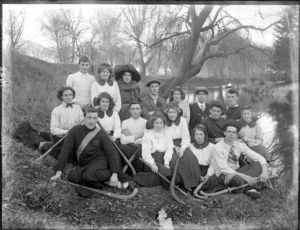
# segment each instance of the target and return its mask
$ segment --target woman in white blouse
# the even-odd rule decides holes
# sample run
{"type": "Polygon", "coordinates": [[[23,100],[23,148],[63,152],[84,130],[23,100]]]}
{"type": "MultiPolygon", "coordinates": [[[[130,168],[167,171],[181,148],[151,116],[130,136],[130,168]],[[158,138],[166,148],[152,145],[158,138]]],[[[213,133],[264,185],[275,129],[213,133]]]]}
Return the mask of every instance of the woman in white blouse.
{"type": "Polygon", "coordinates": [[[241,118],[242,119],[238,120],[242,125],[243,126],[239,133],[239,138],[240,138],[246,143],[249,148],[263,156],[268,162],[270,159],[269,154],[267,151],[266,147],[262,144],[263,142],[263,138],[262,129],[260,125],[256,121],[253,108],[250,106],[245,106],[242,110],[241,118]]]}
{"type": "Polygon", "coordinates": [[[94,82],[91,87],[91,103],[95,108],[95,104],[94,100],[98,97],[100,93],[105,92],[109,93],[112,98],[115,105],[113,108],[119,113],[119,112],[121,108],[121,99],[119,87],[116,81],[111,80],[111,78],[113,71],[110,65],[106,63],[102,63],[98,68],[97,73],[99,74],[99,78],[98,82],[94,82]]]}
{"type": "MultiPolygon", "coordinates": [[[[158,171],[168,178],[170,179],[172,176],[172,172],[170,168],[170,161],[172,157],[173,153],[173,143],[171,135],[168,130],[165,126],[166,121],[164,115],[160,112],[154,112],[151,117],[149,122],[150,130],[146,131],[143,137],[142,142],[142,157],[151,167],[151,172],[157,173],[158,171]]],[[[150,171],[149,167],[145,167],[143,171],[150,171]]],[[[155,186],[150,183],[146,186],[155,186]]],[[[145,177],[144,180],[148,180],[145,177]]]]}
{"type": "MultiPolygon", "coordinates": [[[[57,98],[63,102],[60,105],[54,108],[51,114],[50,132],[51,132],[54,143],[61,139],[68,131],[70,129],[75,125],[80,125],[83,121],[83,113],[81,107],[78,105],[71,102],[75,96],[75,92],[73,88],[69,86],[64,86],[58,90],[57,94],[57,98]]],[[[63,142],[53,150],[51,154],[54,158],[58,158],[60,151],[63,142]]]]}
{"type": "Polygon", "coordinates": [[[121,122],[118,114],[114,109],[113,111],[114,104],[113,100],[109,93],[105,92],[103,92],[99,94],[99,95],[95,100],[95,107],[99,108],[98,113],[98,119],[100,123],[108,134],[109,134],[112,141],[116,141],[117,139],[121,137],[121,122]]]}
{"type": "Polygon", "coordinates": [[[181,178],[180,182],[180,186],[187,189],[195,187],[199,184],[200,178],[199,172],[199,168],[196,157],[189,151],[185,151],[190,145],[191,140],[186,119],[180,116],[180,109],[177,101],[172,101],[165,106],[164,111],[166,118],[166,128],[169,132],[172,138],[174,146],[175,152],[178,154],[174,154],[170,163],[171,169],[174,169],[177,157],[180,158],[178,166],[177,175],[181,178]]]}
{"type": "Polygon", "coordinates": [[[195,156],[197,158],[197,162],[199,166],[200,173],[201,179],[204,183],[204,185],[201,189],[206,191],[210,189],[214,189],[218,190],[220,189],[216,189],[219,183],[218,178],[216,177],[214,168],[213,164],[212,151],[214,148],[214,144],[208,141],[208,135],[206,129],[203,125],[197,125],[192,131],[192,138],[193,140],[191,145],[189,149],[195,156]]]}

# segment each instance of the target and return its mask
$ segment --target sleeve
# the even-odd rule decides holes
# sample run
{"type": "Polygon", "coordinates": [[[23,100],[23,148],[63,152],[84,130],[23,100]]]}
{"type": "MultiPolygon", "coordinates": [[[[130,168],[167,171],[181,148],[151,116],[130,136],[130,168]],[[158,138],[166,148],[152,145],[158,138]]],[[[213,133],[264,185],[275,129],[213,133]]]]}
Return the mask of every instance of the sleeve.
{"type": "Polygon", "coordinates": [[[55,166],[54,165],[54,170],[59,171],[63,171],[64,168],[70,155],[75,153],[75,134],[76,130],[73,128],[71,128],[67,135],[65,139],[57,162],[55,166]]]}
{"type": "Polygon", "coordinates": [[[240,153],[245,155],[250,159],[258,162],[262,165],[267,164],[267,163],[264,157],[252,150],[243,143],[239,143],[240,147],[242,151],[242,153],[240,153]]]}
{"type": "Polygon", "coordinates": [[[61,125],[63,124],[60,124],[59,119],[59,110],[58,108],[54,108],[53,112],[52,110],[51,119],[50,130],[51,134],[57,136],[61,136],[67,133],[68,131],[69,130],[65,130],[61,128],[61,125]]]}
{"type": "MultiPolygon", "coordinates": [[[[121,144],[125,144],[134,143],[134,137],[133,135],[129,136],[127,136],[121,133],[121,139],[120,137],[121,144]]],[[[127,120],[124,120],[122,123],[121,130],[125,129],[129,129],[128,128],[129,125],[127,120]]]]}
{"type": "Polygon", "coordinates": [[[106,130],[102,130],[100,131],[102,144],[101,145],[103,149],[105,154],[106,154],[109,165],[109,169],[111,173],[119,173],[119,163],[117,153],[108,135],[104,133],[105,131],[106,130]]]}
{"type": "Polygon", "coordinates": [[[263,136],[262,129],[260,125],[260,124],[257,123],[256,126],[256,134],[255,139],[260,140],[262,143],[263,139],[263,136]]]}
{"type": "Polygon", "coordinates": [[[188,124],[190,121],[190,108],[187,102],[186,105],[186,120],[188,124]]]}
{"type": "Polygon", "coordinates": [[[170,160],[171,161],[173,153],[173,147],[174,147],[172,138],[168,130],[165,130],[165,144],[167,148],[165,153],[164,156],[164,163],[165,165],[169,165],[170,160]]]}
{"type": "Polygon", "coordinates": [[[119,114],[119,112],[121,108],[121,104],[122,104],[120,92],[119,87],[117,83],[118,82],[114,82],[115,88],[116,98],[116,102],[115,109],[119,114]]]}
{"type": "Polygon", "coordinates": [[[83,122],[84,118],[83,112],[81,108],[80,107],[79,105],[78,108],[78,122],[77,120],[76,125],[79,125],[83,122]]]}
{"type": "Polygon", "coordinates": [[[97,90],[98,87],[97,82],[94,82],[91,87],[91,104],[94,108],[94,98],[98,96],[98,88],[97,90]]]}
{"type": "Polygon", "coordinates": [[[191,140],[186,119],[182,118],[181,119],[181,135],[182,139],[181,148],[185,149],[190,146],[191,140]]]}
{"type": "Polygon", "coordinates": [[[117,138],[120,138],[121,136],[121,123],[119,115],[116,111],[113,111],[114,121],[114,129],[113,127],[114,132],[113,136],[117,138]]]}
{"type": "Polygon", "coordinates": [[[214,146],[212,146],[212,147],[208,149],[209,153],[209,160],[208,158],[209,162],[209,167],[207,173],[207,175],[211,176],[210,177],[215,174],[215,172],[212,160],[212,151],[214,148],[214,146]]]}
{"type": "Polygon", "coordinates": [[[236,173],[236,171],[230,168],[228,165],[226,157],[225,157],[223,152],[215,147],[211,150],[212,158],[212,164],[217,170],[226,175],[234,173],[236,173]]]}
{"type": "Polygon", "coordinates": [[[66,85],[72,87],[73,89],[74,85],[74,81],[72,75],[70,75],[67,77],[66,84],[66,85]]]}
{"type": "Polygon", "coordinates": [[[154,159],[151,154],[152,143],[151,142],[151,136],[150,138],[151,133],[150,132],[146,132],[142,140],[142,157],[145,161],[151,165],[155,163],[154,159]]]}

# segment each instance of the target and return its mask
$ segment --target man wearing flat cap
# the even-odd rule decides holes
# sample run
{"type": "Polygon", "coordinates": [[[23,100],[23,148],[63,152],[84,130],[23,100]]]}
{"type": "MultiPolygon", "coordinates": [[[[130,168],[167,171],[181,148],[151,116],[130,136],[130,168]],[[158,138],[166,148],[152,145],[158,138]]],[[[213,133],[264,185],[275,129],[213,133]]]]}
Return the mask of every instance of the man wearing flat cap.
{"type": "Polygon", "coordinates": [[[231,119],[224,122],[223,130],[225,138],[219,142],[215,145],[212,154],[212,163],[214,166],[216,176],[219,177],[220,183],[228,187],[236,187],[246,183],[250,184],[242,190],[243,192],[251,198],[256,199],[260,198],[260,194],[259,191],[261,187],[257,186],[256,181],[257,177],[261,182],[266,182],[268,178],[268,165],[264,157],[247,147],[246,144],[237,140],[237,135],[241,128],[241,124],[235,120],[231,119]],[[239,160],[241,156],[243,156],[252,161],[248,164],[240,164],[239,160]]]}
{"type": "Polygon", "coordinates": [[[159,96],[159,89],[161,82],[158,80],[154,80],[151,80],[146,83],[146,86],[150,88],[150,91],[148,95],[143,98],[142,97],[143,108],[145,111],[145,118],[147,119],[156,111],[162,111],[166,102],[166,100],[159,96]]]}
{"type": "Polygon", "coordinates": [[[190,104],[190,118],[189,129],[190,131],[194,129],[196,125],[201,124],[201,122],[205,117],[209,116],[209,106],[206,102],[208,97],[208,91],[206,87],[202,87],[200,88],[196,88],[195,93],[195,94],[197,98],[197,102],[190,104]]]}

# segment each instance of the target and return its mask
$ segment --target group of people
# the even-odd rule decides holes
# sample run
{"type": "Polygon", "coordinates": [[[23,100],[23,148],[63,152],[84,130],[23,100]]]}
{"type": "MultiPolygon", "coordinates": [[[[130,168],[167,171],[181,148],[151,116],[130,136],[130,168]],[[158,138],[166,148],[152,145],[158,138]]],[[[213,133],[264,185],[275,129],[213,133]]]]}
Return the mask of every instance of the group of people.
{"type": "Polygon", "coordinates": [[[268,154],[266,149],[262,144],[262,133],[260,125],[256,121],[253,109],[249,106],[242,107],[238,105],[239,93],[234,89],[227,90],[228,105],[225,109],[220,101],[207,102],[209,91],[203,87],[194,90],[198,101],[189,105],[185,100],[185,95],[180,87],[176,87],[170,92],[170,96],[167,101],[159,95],[160,80],[152,80],[146,83],[150,90],[147,96],[140,98],[140,89],[137,83],[141,78],[138,72],[132,65],[119,65],[112,69],[110,65],[105,63],[101,64],[98,69],[99,81],[89,74],[90,60],[86,57],[80,57],[79,62],[79,71],[68,76],[65,86],[58,90],[57,96],[63,103],[54,109],[51,115],[51,134],[55,143],[66,134],[63,144],[58,145],[50,154],[58,160],[54,168],[57,172],[50,180],[59,179],[67,162],[76,162],[79,166],[68,175],[68,180],[72,182],[98,188],[103,187],[103,183],[122,189],[138,186],[169,186],[157,175],[157,171],[171,179],[177,159],[178,167],[175,183],[186,190],[191,191],[197,187],[200,182],[204,182],[203,190],[213,192],[225,187],[233,187],[248,183],[244,193],[254,199],[260,198],[259,188],[256,184],[258,178],[262,181],[268,180],[268,154]],[[120,150],[127,159],[132,159],[132,164],[137,174],[129,168],[125,171],[126,160],[119,154],[120,150]],[[114,73],[116,80],[111,80],[114,73]],[[141,158],[145,164],[138,159],[141,158]]]}

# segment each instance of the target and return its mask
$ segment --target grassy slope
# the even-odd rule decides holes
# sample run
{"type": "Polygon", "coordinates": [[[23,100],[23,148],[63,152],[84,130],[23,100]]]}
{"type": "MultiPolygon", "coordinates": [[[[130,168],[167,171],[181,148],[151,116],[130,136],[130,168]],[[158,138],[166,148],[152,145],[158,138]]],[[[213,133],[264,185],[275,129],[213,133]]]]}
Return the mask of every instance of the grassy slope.
{"type": "Polygon", "coordinates": [[[38,153],[11,138],[11,130],[23,119],[30,119],[33,126],[39,130],[48,130],[51,110],[58,102],[55,96],[56,91],[65,81],[67,75],[76,71],[76,67],[46,63],[36,59],[17,55],[12,57],[7,69],[12,71],[11,77],[6,79],[9,84],[4,88],[3,137],[3,160],[2,164],[3,170],[2,180],[3,196],[2,201],[3,216],[2,227],[17,229],[21,228],[36,229],[72,229],[103,228],[158,228],[154,218],[162,206],[178,229],[213,229],[217,228],[238,229],[256,229],[260,228],[279,229],[297,229],[297,198],[281,196],[269,190],[265,190],[261,199],[255,202],[242,194],[234,195],[229,194],[211,198],[201,202],[188,201],[188,206],[180,205],[173,200],[168,192],[159,187],[151,188],[140,188],[138,195],[129,201],[122,201],[98,195],[85,199],[77,196],[72,188],[59,184],[54,187],[47,183],[50,177],[54,173],[50,166],[54,163],[49,157],[45,165],[35,165],[32,160],[38,158],[38,153]]]}

